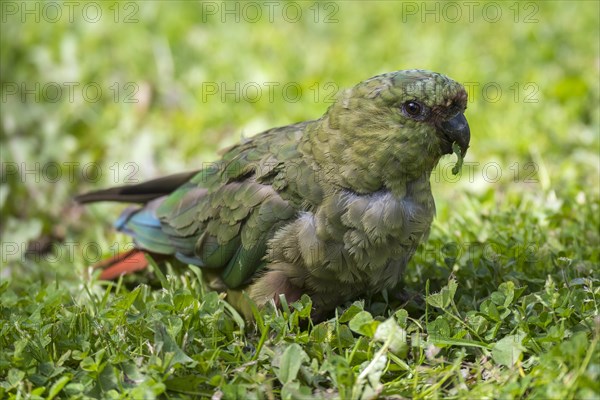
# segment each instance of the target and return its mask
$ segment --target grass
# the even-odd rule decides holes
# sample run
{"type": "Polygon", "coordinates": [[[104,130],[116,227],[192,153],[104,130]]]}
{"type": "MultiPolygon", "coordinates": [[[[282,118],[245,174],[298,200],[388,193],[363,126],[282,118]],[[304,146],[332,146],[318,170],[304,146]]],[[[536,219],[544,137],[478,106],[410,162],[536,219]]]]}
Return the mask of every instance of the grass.
{"type": "Polygon", "coordinates": [[[322,2],[274,3],[272,21],[263,2],[259,19],[241,2],[227,15],[222,2],[153,2],[103,3],[97,22],[75,4],[72,23],[64,3],[60,19],[43,3],[3,2],[0,55],[2,144],[0,314],[0,398],[215,398],[464,398],[591,399],[600,396],[600,233],[599,4],[591,1],[563,2],[477,3],[471,15],[467,4],[459,1],[460,19],[446,3],[396,2],[322,2]],[[439,211],[429,239],[412,259],[400,288],[343,305],[332,319],[315,325],[307,320],[311,307],[309,298],[259,313],[256,326],[245,323],[219,295],[202,287],[195,267],[180,275],[155,269],[152,275],[110,283],[97,281],[87,266],[128,246],[127,238],[112,231],[110,225],[122,207],[111,205],[75,206],[70,197],[89,189],[137,181],[197,167],[216,159],[217,150],[266,128],[321,116],[338,91],[381,72],[416,67],[436,70],[464,83],[471,90],[467,115],[472,131],[472,144],[459,178],[450,174],[455,158],[443,159],[431,180],[439,211]]]}

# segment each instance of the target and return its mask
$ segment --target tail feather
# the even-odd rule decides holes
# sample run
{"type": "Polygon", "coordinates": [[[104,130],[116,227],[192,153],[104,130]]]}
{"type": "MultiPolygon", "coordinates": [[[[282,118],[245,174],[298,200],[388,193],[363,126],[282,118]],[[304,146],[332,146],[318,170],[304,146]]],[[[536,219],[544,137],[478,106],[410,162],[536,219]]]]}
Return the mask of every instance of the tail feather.
{"type": "Polygon", "coordinates": [[[111,201],[133,203],[145,203],[159,197],[169,194],[192,178],[199,171],[191,171],[172,175],[133,185],[120,186],[79,195],[75,197],[76,201],[81,204],[103,201],[111,201]]]}
{"type": "Polygon", "coordinates": [[[75,200],[82,204],[100,201],[111,201],[143,204],[126,208],[118,219],[115,224],[116,229],[131,236],[134,241],[136,248],[127,252],[121,253],[95,264],[92,268],[101,269],[100,279],[107,280],[113,280],[122,275],[131,273],[145,269],[149,265],[145,255],[150,254],[154,257],[165,259],[174,255],[181,246],[187,252],[195,246],[194,238],[186,238],[172,243],[169,235],[162,230],[161,222],[155,212],[168,195],[187,182],[200,171],[193,171],[172,175],[133,185],[123,186],[96,191],[76,196],[75,200]]]}
{"type": "Polygon", "coordinates": [[[122,275],[131,273],[145,269],[148,267],[149,263],[143,251],[136,249],[132,249],[132,250],[118,254],[112,257],[106,259],[98,263],[93,266],[94,269],[101,269],[100,279],[105,280],[113,280],[118,278],[122,275]]]}
{"type": "MultiPolygon", "coordinates": [[[[133,237],[136,248],[113,256],[94,265],[94,269],[101,269],[100,279],[107,280],[113,280],[124,274],[130,274],[147,268],[149,264],[144,255],[150,254],[154,258],[159,260],[169,258],[176,252],[168,236],[161,228],[161,221],[155,216],[155,211],[165,198],[161,197],[148,202],[144,207],[132,206],[123,211],[115,224],[116,229],[133,237]]],[[[188,244],[193,247],[193,243],[188,244]]]]}
{"type": "Polygon", "coordinates": [[[167,255],[171,255],[175,253],[175,249],[172,244],[168,235],[162,230],[160,221],[156,215],[156,210],[164,200],[165,197],[161,197],[148,202],[145,206],[141,207],[132,206],[126,209],[115,223],[115,228],[119,231],[129,235],[133,238],[135,243],[138,248],[154,253],[167,255]]]}

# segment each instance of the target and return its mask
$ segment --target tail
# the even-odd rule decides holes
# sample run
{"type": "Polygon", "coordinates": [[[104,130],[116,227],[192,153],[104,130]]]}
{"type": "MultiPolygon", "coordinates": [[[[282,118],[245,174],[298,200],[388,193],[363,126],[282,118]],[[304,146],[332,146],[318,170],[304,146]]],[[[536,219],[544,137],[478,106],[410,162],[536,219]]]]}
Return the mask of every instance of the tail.
{"type": "Polygon", "coordinates": [[[75,200],[81,204],[103,201],[110,201],[130,203],[146,203],[156,198],[169,194],[188,181],[200,171],[191,171],[172,175],[133,185],[121,186],[87,193],[75,196],[75,200]]]}
{"type": "Polygon", "coordinates": [[[149,264],[146,255],[151,255],[156,259],[172,256],[175,250],[168,237],[162,230],[160,221],[155,214],[156,210],[164,200],[165,196],[155,199],[142,206],[131,206],[124,210],[114,224],[115,229],[128,235],[133,238],[135,248],[131,250],[114,255],[93,265],[93,269],[101,269],[100,279],[107,280],[113,280],[124,274],[129,274],[146,269],[149,264]]]}
{"type": "Polygon", "coordinates": [[[149,264],[145,255],[150,254],[159,258],[173,255],[175,250],[168,236],[162,231],[160,222],[155,212],[167,196],[194,176],[199,171],[194,171],[169,176],[134,185],[122,186],[83,194],[75,197],[76,201],[82,204],[104,201],[111,201],[131,203],[142,203],[142,206],[133,206],[126,209],[117,220],[114,225],[116,229],[132,237],[136,248],[129,251],[118,254],[93,265],[93,269],[101,269],[100,279],[107,280],[113,280],[124,274],[130,274],[147,268],[149,264]]]}
{"type": "Polygon", "coordinates": [[[120,277],[121,275],[133,273],[148,268],[149,263],[145,256],[145,252],[137,249],[132,249],[132,250],[115,255],[93,265],[93,269],[101,269],[100,279],[105,280],[114,280],[120,277]]]}

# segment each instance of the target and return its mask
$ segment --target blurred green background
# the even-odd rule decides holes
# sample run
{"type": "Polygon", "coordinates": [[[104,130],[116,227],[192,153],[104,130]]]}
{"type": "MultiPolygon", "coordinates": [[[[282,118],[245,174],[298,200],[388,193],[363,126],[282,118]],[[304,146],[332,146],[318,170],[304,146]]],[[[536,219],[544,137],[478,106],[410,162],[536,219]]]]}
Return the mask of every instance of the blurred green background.
{"type": "MultiPolygon", "coordinates": [[[[449,174],[454,158],[445,158],[433,177],[439,224],[446,222],[451,211],[460,214],[462,205],[477,197],[486,208],[512,209],[528,198],[530,208],[568,202],[574,207],[599,196],[599,2],[591,1],[511,2],[270,2],[149,2],[54,3],[2,2],[1,84],[2,174],[0,198],[3,264],[24,263],[23,252],[52,250],[52,243],[74,243],[77,249],[90,240],[101,242],[103,254],[115,240],[109,226],[120,206],[96,205],[84,212],[70,200],[75,193],[116,184],[138,182],[155,176],[196,168],[218,157],[215,151],[267,128],[320,117],[339,91],[376,74],[399,69],[420,68],[439,71],[467,85],[470,97],[467,115],[472,130],[472,145],[460,180],[449,174]]],[[[71,274],[73,264],[87,264],[79,250],[66,266],[71,274]]],[[[35,272],[36,263],[24,262],[35,272]]]]}

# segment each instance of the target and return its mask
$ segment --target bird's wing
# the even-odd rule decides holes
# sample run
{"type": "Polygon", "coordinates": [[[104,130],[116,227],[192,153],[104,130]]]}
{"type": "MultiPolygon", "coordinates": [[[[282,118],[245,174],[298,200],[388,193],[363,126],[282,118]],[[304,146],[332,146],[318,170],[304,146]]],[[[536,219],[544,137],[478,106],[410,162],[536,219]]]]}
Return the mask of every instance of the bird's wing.
{"type": "MultiPolygon", "coordinates": [[[[192,176],[187,176],[171,194],[154,198],[143,206],[126,210],[116,224],[118,229],[132,236],[139,248],[153,253],[174,255],[181,261],[208,269],[230,288],[236,288],[249,282],[256,272],[264,266],[267,243],[277,229],[294,219],[303,202],[296,193],[289,193],[287,181],[289,177],[289,165],[301,157],[297,149],[301,126],[292,126],[275,129],[245,141],[227,150],[221,161],[210,164],[192,176]]],[[[131,196],[157,193],[152,186],[138,185],[142,193],[129,188],[124,195],[131,196]]],[[[110,191],[102,199],[112,199],[114,193],[110,191]]]]}

